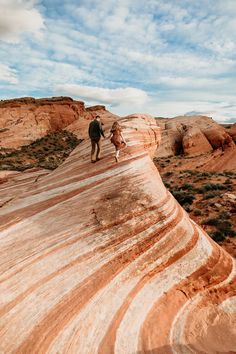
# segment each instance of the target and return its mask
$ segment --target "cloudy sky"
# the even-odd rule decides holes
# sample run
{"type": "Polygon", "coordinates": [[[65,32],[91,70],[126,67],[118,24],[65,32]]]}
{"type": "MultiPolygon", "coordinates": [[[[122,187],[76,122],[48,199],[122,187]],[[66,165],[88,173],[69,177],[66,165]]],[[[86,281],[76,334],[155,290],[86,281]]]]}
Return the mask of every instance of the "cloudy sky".
{"type": "Polygon", "coordinates": [[[86,105],[105,104],[112,112],[122,115],[137,112],[144,112],[159,116],[171,117],[182,114],[206,114],[222,122],[236,122],[236,114],[235,81],[236,77],[236,0],[73,0],[0,0],[0,99],[27,96],[42,97],[65,95],[85,101],[86,105]]]}

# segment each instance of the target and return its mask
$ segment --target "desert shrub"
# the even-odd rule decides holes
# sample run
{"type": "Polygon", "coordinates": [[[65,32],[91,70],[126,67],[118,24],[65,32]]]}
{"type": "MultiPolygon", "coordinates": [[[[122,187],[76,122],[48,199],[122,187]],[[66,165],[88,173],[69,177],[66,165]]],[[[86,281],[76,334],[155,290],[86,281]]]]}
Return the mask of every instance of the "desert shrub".
{"type": "Polygon", "coordinates": [[[38,166],[45,168],[54,169],[59,166],[70,153],[82,140],[77,138],[73,133],[69,133],[65,131],[59,132],[54,133],[38,139],[28,145],[22,146],[21,149],[17,150],[4,149],[0,148],[2,155],[3,155],[0,167],[1,170],[5,169],[22,171],[29,168],[38,166]],[[28,160],[35,161],[33,164],[26,161],[28,160]],[[48,158],[50,154],[51,159],[48,158]]]}
{"type": "Polygon", "coordinates": [[[228,177],[233,177],[234,176],[234,172],[230,171],[226,171],[225,170],[224,175],[228,177]]]}
{"type": "Polygon", "coordinates": [[[212,192],[208,192],[204,194],[204,198],[205,200],[213,198],[220,195],[220,192],[218,191],[210,191],[212,192]]]}
{"type": "Polygon", "coordinates": [[[173,175],[173,172],[169,172],[171,171],[164,173],[163,175],[164,177],[168,177],[173,175]]]}
{"type": "Polygon", "coordinates": [[[209,172],[200,172],[197,174],[201,177],[210,177],[211,175],[211,173],[209,172]]]}
{"type": "Polygon", "coordinates": [[[194,209],[193,213],[195,216],[199,216],[202,215],[202,211],[199,209],[194,209]]]}
{"type": "Polygon", "coordinates": [[[232,182],[229,178],[225,180],[224,183],[225,184],[232,184],[232,182]]]}
{"type": "Polygon", "coordinates": [[[188,204],[190,205],[192,204],[194,199],[195,199],[195,196],[191,194],[187,193],[189,192],[175,190],[173,191],[172,192],[172,193],[175,198],[179,203],[179,204],[183,206],[184,204],[188,204]]]}
{"type": "Polygon", "coordinates": [[[217,224],[217,229],[222,232],[225,236],[235,236],[236,234],[236,232],[232,229],[232,225],[230,221],[223,219],[219,219],[218,226],[217,224]]]}
{"type": "Polygon", "coordinates": [[[193,170],[187,170],[183,171],[185,172],[192,176],[195,175],[199,174],[198,173],[197,171],[193,170]]]}
{"type": "Polygon", "coordinates": [[[171,186],[168,182],[164,182],[165,187],[168,189],[172,188],[171,187],[171,186]]]}
{"type": "Polygon", "coordinates": [[[183,208],[184,208],[187,213],[188,211],[188,213],[192,211],[191,207],[189,203],[185,203],[183,206],[183,208]]]}
{"type": "Polygon", "coordinates": [[[17,150],[13,150],[15,151],[12,151],[6,154],[7,159],[9,157],[16,157],[18,155],[19,151],[17,150]]]}
{"type": "Polygon", "coordinates": [[[58,163],[55,161],[40,161],[38,164],[39,167],[51,170],[53,170],[58,167],[59,163],[58,163]]]}
{"type": "Polygon", "coordinates": [[[215,226],[217,226],[219,222],[219,220],[215,218],[208,218],[210,219],[203,220],[203,221],[202,223],[206,225],[215,226]]]}
{"type": "Polygon", "coordinates": [[[181,189],[185,190],[189,190],[193,191],[194,187],[193,185],[188,183],[184,183],[181,187],[181,189]]]}
{"type": "Polygon", "coordinates": [[[223,234],[222,232],[218,230],[216,231],[215,231],[209,234],[212,239],[217,242],[220,242],[224,240],[225,238],[224,232],[223,234]]]}
{"type": "Polygon", "coordinates": [[[218,232],[225,236],[232,236],[232,237],[236,236],[236,232],[232,229],[232,225],[230,221],[223,219],[217,218],[219,219],[214,218],[210,218],[210,219],[205,220],[204,219],[203,224],[207,225],[214,226],[216,227],[218,232]]]}
{"type": "Polygon", "coordinates": [[[222,184],[217,183],[217,184],[212,183],[208,183],[204,185],[201,189],[201,190],[203,193],[206,192],[216,190],[223,190],[228,188],[222,184]]]}
{"type": "Polygon", "coordinates": [[[229,219],[231,215],[229,215],[231,214],[226,211],[222,211],[222,213],[221,211],[219,215],[220,219],[229,219]]]}

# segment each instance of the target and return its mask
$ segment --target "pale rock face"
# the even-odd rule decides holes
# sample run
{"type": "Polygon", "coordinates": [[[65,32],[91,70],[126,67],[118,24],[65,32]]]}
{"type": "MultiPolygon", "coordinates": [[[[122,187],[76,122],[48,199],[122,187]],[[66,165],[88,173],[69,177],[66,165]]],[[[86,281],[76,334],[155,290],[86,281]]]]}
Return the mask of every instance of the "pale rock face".
{"type": "Polygon", "coordinates": [[[194,223],[166,189],[152,160],[155,149],[160,143],[160,130],[154,119],[140,115],[134,115],[120,120],[127,143],[127,148],[121,151],[119,164],[114,161],[114,148],[108,139],[103,141],[103,159],[95,164],[90,164],[90,143],[88,139],[78,146],[64,163],[52,172],[29,171],[14,176],[14,184],[10,179],[1,186],[0,199],[7,201],[0,209],[0,283],[0,347],[2,353],[46,354],[63,353],[74,354],[109,353],[124,354],[153,353],[157,354],[176,353],[235,353],[236,303],[236,272],[235,261],[194,223]]]}

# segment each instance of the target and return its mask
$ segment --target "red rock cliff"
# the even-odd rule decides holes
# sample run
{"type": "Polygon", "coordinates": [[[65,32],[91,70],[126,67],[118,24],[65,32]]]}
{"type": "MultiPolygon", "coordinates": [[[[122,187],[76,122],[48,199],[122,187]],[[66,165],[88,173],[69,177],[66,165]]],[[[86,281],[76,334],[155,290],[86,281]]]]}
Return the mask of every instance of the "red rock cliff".
{"type": "Polygon", "coordinates": [[[65,128],[80,117],[89,119],[88,118],[92,116],[87,113],[83,102],[75,101],[68,97],[56,97],[54,98],[43,99],[25,98],[2,101],[0,101],[0,147],[9,148],[18,148],[19,146],[26,145],[37,139],[57,130],[65,128]]]}

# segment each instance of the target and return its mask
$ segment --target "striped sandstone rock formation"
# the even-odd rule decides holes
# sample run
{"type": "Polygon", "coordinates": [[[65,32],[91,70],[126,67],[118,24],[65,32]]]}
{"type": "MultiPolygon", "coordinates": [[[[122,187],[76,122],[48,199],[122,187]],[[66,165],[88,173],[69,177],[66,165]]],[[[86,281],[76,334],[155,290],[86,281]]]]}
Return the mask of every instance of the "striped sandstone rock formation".
{"type": "Polygon", "coordinates": [[[107,139],[103,144],[103,159],[95,164],[90,164],[90,144],[88,140],[77,147],[63,165],[50,173],[36,170],[15,175],[14,181],[10,180],[2,184],[0,196],[5,202],[0,210],[0,247],[1,251],[0,264],[0,352],[6,354],[12,353],[23,354],[67,353],[74,354],[114,353],[119,354],[158,353],[233,353],[236,349],[236,288],[235,284],[236,270],[234,260],[207,236],[200,227],[193,222],[166,189],[151,158],[160,140],[160,131],[153,119],[134,115],[121,120],[128,146],[121,154],[120,162],[115,164],[113,148],[107,139]]]}

